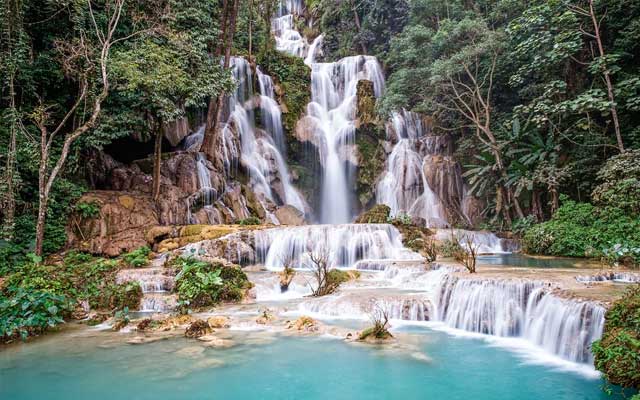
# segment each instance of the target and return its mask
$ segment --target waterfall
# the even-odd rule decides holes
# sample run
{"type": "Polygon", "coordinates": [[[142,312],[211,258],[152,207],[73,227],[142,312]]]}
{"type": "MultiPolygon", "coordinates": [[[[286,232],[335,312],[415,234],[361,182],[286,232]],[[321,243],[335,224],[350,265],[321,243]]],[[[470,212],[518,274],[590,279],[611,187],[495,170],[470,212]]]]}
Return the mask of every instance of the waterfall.
{"type": "Polygon", "coordinates": [[[234,56],[231,60],[232,69],[238,88],[227,100],[229,117],[222,131],[224,163],[228,171],[235,164],[238,157],[249,173],[251,186],[255,193],[276,204],[288,204],[304,212],[307,208],[304,199],[292,185],[287,165],[282,155],[285,147],[280,108],[275,100],[272,79],[258,68],[257,75],[260,92],[258,99],[265,131],[255,129],[253,107],[256,97],[252,90],[253,74],[247,59],[234,56]]]}
{"type": "Polygon", "coordinates": [[[141,287],[143,292],[143,296],[141,300],[140,311],[147,312],[168,312],[176,308],[177,304],[177,295],[168,293],[174,289],[175,283],[175,277],[171,275],[169,270],[161,266],[164,262],[165,258],[161,257],[153,261],[151,267],[132,269],[123,269],[119,271],[116,276],[116,283],[120,284],[130,282],[137,282],[141,287]]]}
{"type": "Polygon", "coordinates": [[[427,168],[425,156],[435,150],[439,146],[437,137],[428,137],[421,117],[417,114],[404,110],[392,113],[391,122],[387,129],[387,137],[395,136],[397,141],[387,161],[385,171],[376,188],[376,199],[378,204],[385,204],[390,207],[392,216],[406,215],[423,218],[428,227],[442,227],[448,225],[444,212],[444,206],[429,185],[425,172],[427,168]],[[421,154],[418,150],[422,143],[427,154],[421,154]]]}
{"type": "Polygon", "coordinates": [[[275,99],[274,87],[271,77],[263,73],[258,66],[257,72],[259,87],[261,95],[260,98],[260,109],[262,122],[263,126],[275,142],[281,154],[285,154],[285,144],[283,128],[282,124],[281,111],[279,106],[275,99]]]}
{"type": "Polygon", "coordinates": [[[509,253],[516,250],[514,242],[497,237],[494,233],[487,231],[473,231],[458,229],[438,229],[436,232],[435,239],[440,241],[451,240],[452,238],[456,238],[460,241],[464,241],[468,237],[477,247],[478,254],[492,254],[509,253]]]}
{"type": "Polygon", "coordinates": [[[283,8],[289,13],[275,18],[272,23],[272,31],[275,37],[278,49],[302,58],[312,68],[311,81],[311,101],[307,107],[307,116],[314,121],[316,142],[320,144],[319,148],[321,163],[323,167],[320,218],[320,222],[337,224],[350,222],[352,218],[352,191],[353,183],[349,181],[348,160],[355,143],[355,115],[356,87],[359,80],[366,79],[373,82],[375,96],[379,97],[384,89],[384,76],[380,65],[375,57],[362,55],[343,58],[337,62],[325,63],[315,63],[315,56],[322,42],[322,35],[318,36],[311,45],[294,28],[294,11],[289,4],[283,8]]]}
{"type": "Polygon", "coordinates": [[[610,271],[593,275],[581,276],[576,276],[576,281],[584,283],[612,282],[628,283],[640,283],[640,273],[622,272],[618,272],[610,271]]]}
{"type": "Polygon", "coordinates": [[[324,167],[320,216],[322,223],[348,223],[352,218],[351,190],[353,183],[348,181],[347,157],[355,143],[355,107],[357,82],[362,79],[371,80],[374,84],[375,95],[379,96],[384,89],[384,80],[380,66],[375,58],[370,56],[354,56],[332,63],[312,63],[312,91],[311,102],[307,107],[307,114],[315,123],[316,130],[315,134],[321,144],[320,155],[324,167]]]}
{"type": "Polygon", "coordinates": [[[282,270],[285,262],[290,261],[296,268],[306,268],[310,267],[309,253],[318,254],[323,252],[327,254],[330,267],[340,268],[354,268],[357,262],[363,260],[379,260],[384,259],[407,260],[421,260],[421,256],[405,248],[402,244],[400,232],[392,225],[382,224],[347,224],[345,225],[320,225],[267,229],[254,232],[256,259],[270,270],[282,270]]]}
{"type": "Polygon", "coordinates": [[[548,292],[543,283],[539,282],[490,279],[460,279],[447,275],[443,280],[440,292],[436,294],[435,301],[437,313],[433,319],[444,322],[447,326],[468,331],[503,337],[520,337],[550,352],[570,361],[585,363],[593,363],[593,357],[590,351],[591,343],[601,337],[604,324],[604,307],[594,303],[559,298],[548,292]]]}

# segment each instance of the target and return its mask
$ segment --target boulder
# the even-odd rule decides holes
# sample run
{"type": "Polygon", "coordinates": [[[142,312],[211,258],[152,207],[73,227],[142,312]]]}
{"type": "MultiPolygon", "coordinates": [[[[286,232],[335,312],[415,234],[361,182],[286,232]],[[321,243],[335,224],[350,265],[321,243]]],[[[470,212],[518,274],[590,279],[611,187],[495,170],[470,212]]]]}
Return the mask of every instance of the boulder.
{"type": "Polygon", "coordinates": [[[305,222],[304,217],[304,213],[296,208],[290,205],[285,205],[280,207],[276,210],[275,215],[279,222],[284,225],[304,225],[305,222]]]}
{"type": "Polygon", "coordinates": [[[183,117],[177,119],[173,121],[164,123],[162,127],[162,131],[164,136],[169,142],[171,146],[175,147],[190,133],[188,121],[187,117],[183,117]]]}
{"type": "Polygon", "coordinates": [[[72,215],[67,228],[68,246],[94,254],[100,254],[114,257],[147,245],[146,233],[149,228],[159,224],[153,203],[149,196],[135,193],[126,193],[114,191],[93,191],[83,196],[78,202],[92,205],[97,208],[97,213],[92,216],[72,215]]]}

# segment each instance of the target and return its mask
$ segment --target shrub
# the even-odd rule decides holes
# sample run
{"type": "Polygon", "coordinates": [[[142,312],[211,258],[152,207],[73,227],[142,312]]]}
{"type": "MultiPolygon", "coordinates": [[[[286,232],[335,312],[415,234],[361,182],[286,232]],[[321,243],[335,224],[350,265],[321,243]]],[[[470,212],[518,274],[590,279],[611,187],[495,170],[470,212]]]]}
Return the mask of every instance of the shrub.
{"type": "Polygon", "coordinates": [[[29,336],[41,333],[63,322],[65,317],[71,310],[71,303],[67,297],[50,293],[45,291],[21,288],[14,288],[7,291],[6,295],[0,294],[0,341],[7,342],[19,337],[24,340],[29,336]]]}
{"type": "Polygon", "coordinates": [[[192,257],[181,257],[172,261],[173,265],[179,269],[176,279],[176,288],[180,301],[185,302],[192,306],[199,307],[211,306],[221,301],[238,301],[242,300],[246,291],[251,285],[245,273],[237,266],[226,266],[220,263],[211,263],[198,260],[192,257]]]}
{"type": "Polygon", "coordinates": [[[633,215],[640,215],[640,150],[629,150],[608,160],[597,174],[597,178],[601,183],[592,191],[592,197],[595,204],[604,207],[613,207],[621,209],[633,215]]]}
{"type": "Polygon", "coordinates": [[[149,256],[151,252],[148,246],[144,246],[123,255],[122,259],[125,264],[131,267],[137,268],[145,266],[149,263],[149,256]]]}
{"type": "Polygon", "coordinates": [[[640,389],[640,284],[627,291],[623,297],[614,303],[612,307],[607,311],[605,327],[602,339],[593,343],[592,348],[595,358],[595,367],[601,371],[610,383],[627,388],[640,389]]]}
{"type": "Polygon", "coordinates": [[[377,204],[367,211],[363,213],[356,219],[356,223],[371,223],[375,224],[378,223],[387,223],[389,219],[390,211],[390,207],[386,205],[382,204],[377,204]]]}
{"type": "Polygon", "coordinates": [[[451,239],[446,239],[442,241],[438,249],[440,254],[445,257],[454,257],[462,251],[464,251],[461,246],[458,239],[454,236],[452,236],[451,239]]]}
{"type": "Polygon", "coordinates": [[[565,198],[562,205],[549,221],[535,225],[527,230],[523,238],[523,247],[526,252],[530,253],[560,256],[589,257],[601,257],[606,249],[618,245],[628,248],[635,248],[640,247],[640,219],[632,216],[619,208],[599,208],[587,203],[576,203],[565,198]]]}
{"type": "Polygon", "coordinates": [[[259,225],[261,222],[259,218],[254,216],[243,219],[242,219],[237,223],[240,225],[246,226],[249,225],[259,225]]]}
{"type": "Polygon", "coordinates": [[[94,308],[114,310],[133,309],[138,309],[143,295],[142,289],[138,282],[127,282],[122,284],[110,283],[101,286],[99,295],[95,296],[90,299],[90,306],[94,308]]]}

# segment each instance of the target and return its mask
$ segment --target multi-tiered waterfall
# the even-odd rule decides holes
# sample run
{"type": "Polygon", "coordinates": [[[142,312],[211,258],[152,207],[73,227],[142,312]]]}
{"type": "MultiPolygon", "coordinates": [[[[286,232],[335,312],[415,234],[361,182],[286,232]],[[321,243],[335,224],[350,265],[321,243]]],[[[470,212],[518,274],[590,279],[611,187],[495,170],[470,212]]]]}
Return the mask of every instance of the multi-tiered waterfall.
{"type": "MultiPolygon", "coordinates": [[[[333,62],[314,62],[321,49],[322,34],[311,43],[294,29],[295,14],[303,10],[300,2],[290,1],[281,4],[281,12],[271,25],[279,49],[303,58],[311,68],[311,102],[307,105],[306,126],[317,145],[323,172],[319,216],[324,225],[292,226],[233,233],[217,240],[193,243],[182,250],[187,254],[203,254],[245,264],[258,264],[268,271],[280,271],[286,266],[298,269],[300,281],[292,282],[290,292],[281,293],[278,277],[271,272],[256,272],[257,299],[270,301],[298,299],[298,312],[333,318],[368,318],[372,302],[386,310],[392,319],[437,323],[441,326],[496,337],[519,338],[566,360],[591,363],[590,344],[602,334],[605,308],[594,302],[560,298],[543,282],[513,279],[475,278],[463,276],[452,266],[426,265],[420,255],[404,247],[400,232],[390,224],[349,224],[353,216],[351,170],[355,141],[356,87],[359,80],[371,80],[376,98],[384,92],[384,78],[378,61],[372,56],[352,56],[333,62]],[[311,257],[324,254],[330,267],[358,270],[363,276],[354,286],[346,285],[339,293],[317,299],[301,299],[310,293],[305,272],[314,267],[311,257]]],[[[470,219],[464,211],[465,189],[458,164],[452,158],[450,138],[431,135],[428,119],[404,110],[393,114],[386,130],[389,153],[376,189],[376,201],[390,206],[393,216],[407,215],[432,227],[448,226],[451,216],[463,221],[470,219]]],[[[228,119],[223,130],[224,163],[230,175],[239,162],[249,171],[251,186],[266,204],[289,204],[303,211],[307,206],[291,183],[284,158],[285,150],[281,111],[276,100],[272,79],[256,67],[259,96],[252,92],[252,71],[246,59],[234,58],[232,63],[239,90],[228,99],[228,119]],[[255,127],[253,111],[260,108],[262,130],[255,127]]],[[[452,235],[468,237],[478,245],[481,253],[508,252],[504,242],[492,234],[440,228],[436,238],[444,240],[452,235]]],[[[215,197],[207,182],[203,163],[200,187],[203,193],[215,197]]]]}
{"type": "Polygon", "coordinates": [[[319,145],[320,158],[323,169],[320,217],[320,222],[337,224],[350,222],[353,217],[352,193],[353,183],[349,181],[349,156],[354,151],[355,139],[355,120],[356,88],[359,80],[365,79],[373,82],[375,97],[380,96],[384,89],[384,78],[381,67],[374,56],[357,56],[347,57],[335,62],[319,63],[314,60],[323,36],[320,36],[310,45],[293,27],[295,8],[285,7],[289,13],[275,19],[272,25],[278,49],[300,57],[305,57],[305,62],[312,68],[311,81],[311,101],[307,107],[307,115],[311,123],[315,140],[319,145]]]}
{"type": "MultiPolygon", "coordinates": [[[[308,208],[303,198],[293,186],[284,157],[285,147],[280,107],[276,101],[271,77],[261,72],[260,67],[256,68],[257,80],[260,93],[255,95],[253,87],[253,73],[248,61],[240,57],[231,57],[231,67],[237,86],[236,90],[226,98],[225,110],[226,120],[221,130],[220,151],[227,179],[231,179],[236,172],[239,162],[248,172],[251,188],[258,196],[270,222],[279,223],[271,211],[275,205],[290,205],[304,213],[308,208]],[[259,106],[263,129],[256,128],[254,109],[259,106]]],[[[200,192],[204,206],[210,216],[208,223],[216,223],[221,219],[215,216],[220,211],[211,207],[219,196],[212,187],[210,174],[204,155],[199,155],[197,166],[200,192]]],[[[191,148],[201,140],[204,130],[200,129],[184,145],[191,148]]],[[[249,215],[246,211],[245,215],[236,215],[237,219],[249,215]]]]}

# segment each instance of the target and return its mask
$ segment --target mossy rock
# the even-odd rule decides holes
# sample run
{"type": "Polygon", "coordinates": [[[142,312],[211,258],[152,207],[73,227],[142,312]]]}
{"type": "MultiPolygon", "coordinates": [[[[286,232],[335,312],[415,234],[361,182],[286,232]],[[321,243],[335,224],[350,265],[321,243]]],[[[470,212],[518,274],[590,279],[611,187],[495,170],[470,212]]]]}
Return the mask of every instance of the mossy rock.
{"type": "Polygon", "coordinates": [[[374,224],[387,223],[389,219],[390,213],[390,207],[384,204],[377,204],[367,211],[366,211],[356,218],[356,223],[369,223],[374,224]]]}
{"type": "Polygon", "coordinates": [[[356,131],[356,143],[358,150],[358,168],[356,180],[356,189],[361,206],[366,207],[375,200],[376,184],[379,177],[383,173],[386,158],[386,154],[380,140],[385,137],[383,128],[375,124],[367,124],[359,127],[356,131]]]}

